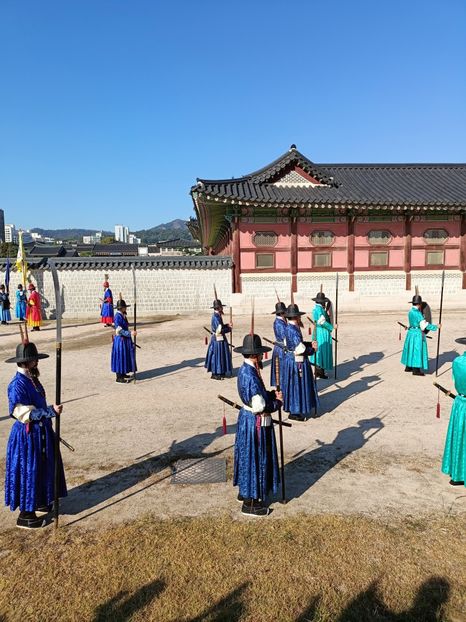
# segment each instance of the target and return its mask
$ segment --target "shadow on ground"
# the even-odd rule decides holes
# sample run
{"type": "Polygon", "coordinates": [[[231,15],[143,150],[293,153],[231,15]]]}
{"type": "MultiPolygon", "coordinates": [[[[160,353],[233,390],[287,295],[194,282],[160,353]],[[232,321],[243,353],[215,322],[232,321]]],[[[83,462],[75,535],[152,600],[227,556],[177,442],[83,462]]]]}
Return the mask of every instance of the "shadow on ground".
{"type": "MultiPolygon", "coordinates": [[[[204,449],[210,445],[216,438],[223,434],[223,428],[219,427],[213,432],[207,432],[190,437],[179,442],[174,441],[168,451],[152,457],[151,452],[138,457],[134,463],[128,466],[71,489],[61,503],[63,513],[69,515],[75,515],[93,508],[107,501],[164,470],[178,459],[192,457],[208,458],[216,456],[225,450],[220,450],[204,454],[204,449]]],[[[114,505],[157,484],[163,480],[159,480],[150,483],[146,486],[106,505],[68,524],[79,521],[114,505]]],[[[229,425],[227,429],[227,434],[234,434],[236,430],[236,425],[229,425]]],[[[171,473],[162,478],[163,479],[171,478],[171,473]]]]}
{"type": "Polygon", "coordinates": [[[122,591],[102,605],[98,607],[93,618],[93,622],[125,622],[131,619],[136,612],[150,604],[152,600],[161,594],[165,588],[166,584],[163,581],[155,580],[142,587],[133,594],[129,596],[127,592],[122,591]]]}
{"type": "Polygon", "coordinates": [[[202,367],[204,363],[204,358],[199,357],[194,359],[184,360],[179,363],[158,368],[137,372],[137,380],[140,381],[148,380],[154,378],[168,375],[187,368],[191,368],[202,367]]]}
{"type": "Polygon", "coordinates": [[[352,397],[367,391],[383,382],[378,375],[373,376],[365,376],[355,381],[344,387],[340,387],[338,382],[334,383],[334,390],[319,395],[320,401],[320,406],[317,411],[317,418],[336,409],[339,405],[348,400],[352,397]]]}
{"type": "Polygon", "coordinates": [[[291,461],[285,465],[286,496],[289,500],[299,497],[307,491],[331,469],[347,456],[361,448],[377,433],[385,426],[379,416],[374,418],[360,420],[356,426],[352,426],[340,431],[332,442],[327,444],[316,439],[318,447],[304,453],[306,450],[295,455],[291,461]],[[365,433],[375,430],[366,438],[365,433]]]}
{"type": "MultiPolygon", "coordinates": [[[[421,585],[411,608],[396,614],[385,605],[380,595],[378,581],[374,581],[370,586],[353,599],[334,622],[441,622],[448,619],[444,617],[444,608],[449,599],[450,585],[446,578],[433,576],[421,585]]],[[[298,617],[295,622],[311,622],[322,618],[319,612],[321,597],[314,597],[306,608],[298,617]]]]}

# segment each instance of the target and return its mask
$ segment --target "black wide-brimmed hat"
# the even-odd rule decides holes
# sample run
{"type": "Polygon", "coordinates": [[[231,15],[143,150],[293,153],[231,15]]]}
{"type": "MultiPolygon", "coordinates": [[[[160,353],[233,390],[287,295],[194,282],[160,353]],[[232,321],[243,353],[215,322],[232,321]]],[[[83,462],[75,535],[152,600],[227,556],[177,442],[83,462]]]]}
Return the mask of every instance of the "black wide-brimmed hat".
{"type": "Polygon", "coordinates": [[[277,302],[275,306],[275,310],[273,313],[273,314],[278,315],[286,313],[287,309],[285,304],[282,302],[277,302]]]}
{"type": "Polygon", "coordinates": [[[128,305],[124,299],[119,299],[117,302],[116,308],[119,309],[123,307],[127,308],[131,305],[128,305]]]}
{"type": "Polygon", "coordinates": [[[227,305],[224,305],[220,299],[217,299],[213,301],[213,304],[211,308],[215,310],[226,306],[227,305]]]}
{"type": "Polygon", "coordinates": [[[320,292],[316,295],[317,296],[311,299],[319,304],[324,304],[328,302],[330,302],[323,292],[320,292]]]}
{"type": "Polygon", "coordinates": [[[40,359],[44,359],[50,356],[47,354],[39,353],[35,344],[30,342],[25,344],[22,343],[16,346],[16,356],[8,359],[4,362],[9,363],[25,363],[40,359]]]}
{"type": "Polygon", "coordinates": [[[286,310],[286,317],[289,318],[297,317],[298,316],[305,315],[305,312],[300,312],[297,304],[290,304],[286,310]]]}
{"type": "Polygon", "coordinates": [[[255,334],[249,334],[244,337],[243,341],[243,345],[240,347],[234,348],[235,352],[242,354],[245,356],[250,356],[262,354],[271,351],[271,347],[263,346],[262,344],[260,336],[255,334]]]}
{"type": "Polygon", "coordinates": [[[422,304],[423,302],[422,297],[419,295],[414,295],[412,299],[411,304],[414,305],[422,304]]]}

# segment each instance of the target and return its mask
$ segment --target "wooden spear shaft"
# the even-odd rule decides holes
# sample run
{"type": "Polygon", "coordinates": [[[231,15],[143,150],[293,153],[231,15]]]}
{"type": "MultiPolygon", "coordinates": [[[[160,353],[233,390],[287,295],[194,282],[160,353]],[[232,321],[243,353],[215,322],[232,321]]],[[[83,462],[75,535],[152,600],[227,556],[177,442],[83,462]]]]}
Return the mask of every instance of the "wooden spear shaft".
{"type": "MultiPolygon", "coordinates": [[[[55,264],[50,264],[51,268],[55,291],[56,309],[56,380],[55,403],[61,405],[61,374],[62,352],[62,313],[61,300],[57,270],[55,264]]],[[[54,529],[57,530],[59,525],[59,506],[60,476],[61,472],[60,465],[60,426],[61,416],[56,414],[55,421],[54,466],[54,529]]]]}
{"type": "Polygon", "coordinates": [[[336,276],[336,287],[335,310],[335,323],[337,327],[335,330],[335,340],[334,357],[335,361],[334,370],[334,375],[335,381],[337,378],[337,367],[338,339],[338,301],[339,279],[339,274],[337,271],[336,276]]]}
{"type": "MultiPolygon", "coordinates": [[[[442,274],[441,292],[440,301],[439,324],[441,324],[442,320],[443,302],[444,290],[444,286],[445,272],[443,269],[442,274]]],[[[440,345],[441,331],[441,327],[439,327],[438,332],[437,348],[436,359],[436,378],[438,375],[439,355],[440,345]]]]}
{"type": "MultiPolygon", "coordinates": [[[[286,499],[285,482],[285,471],[284,454],[283,431],[283,427],[282,410],[281,405],[278,409],[279,432],[280,448],[281,478],[281,503],[286,505],[287,501],[286,499]]],[[[279,354],[275,358],[275,365],[276,387],[277,392],[280,392],[280,365],[279,354]]]]}

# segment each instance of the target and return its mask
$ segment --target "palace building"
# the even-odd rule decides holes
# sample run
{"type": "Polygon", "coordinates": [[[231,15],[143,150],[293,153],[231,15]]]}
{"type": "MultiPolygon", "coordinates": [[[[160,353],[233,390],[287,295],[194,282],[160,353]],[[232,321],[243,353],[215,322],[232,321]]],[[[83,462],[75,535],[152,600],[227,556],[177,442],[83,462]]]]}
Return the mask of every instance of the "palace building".
{"type": "Polygon", "coordinates": [[[199,179],[191,191],[196,217],[189,222],[191,232],[201,243],[207,255],[231,255],[233,262],[233,293],[242,293],[246,281],[268,274],[288,279],[294,292],[314,275],[338,272],[344,278],[347,291],[357,291],[358,283],[371,274],[390,273],[407,291],[412,288],[412,279],[435,270],[455,271],[461,279],[460,288],[466,289],[466,164],[316,164],[301,154],[293,144],[287,152],[264,168],[239,178],[213,180],[199,179]]]}

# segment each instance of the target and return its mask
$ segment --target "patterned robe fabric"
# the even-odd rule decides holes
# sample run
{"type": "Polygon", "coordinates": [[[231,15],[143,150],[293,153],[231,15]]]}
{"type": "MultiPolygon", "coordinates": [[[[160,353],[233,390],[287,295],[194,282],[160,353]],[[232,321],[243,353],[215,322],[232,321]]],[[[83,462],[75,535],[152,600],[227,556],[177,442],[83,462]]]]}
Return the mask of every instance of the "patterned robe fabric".
{"type": "MultiPolygon", "coordinates": [[[[234,455],[234,471],[233,486],[239,486],[239,494],[246,499],[264,499],[271,491],[274,495],[278,490],[280,478],[279,472],[277,450],[273,423],[269,426],[261,426],[261,417],[244,407],[239,412],[236,431],[234,455]]],[[[272,392],[266,391],[262,380],[254,366],[244,362],[238,373],[237,385],[240,398],[244,405],[251,406],[254,396],[261,396],[265,403],[265,412],[270,413],[276,411],[279,405],[272,392]]]]}
{"type": "Polygon", "coordinates": [[[111,356],[111,369],[114,373],[123,375],[136,371],[136,367],[134,345],[131,337],[131,333],[127,319],[123,313],[116,311],[114,318],[114,322],[116,333],[113,340],[111,356]]]}
{"type": "Polygon", "coordinates": [[[457,394],[453,402],[446,439],[442,465],[442,472],[450,476],[454,482],[464,482],[466,486],[466,352],[454,359],[452,366],[452,374],[457,394]]]}
{"type": "MultiPolygon", "coordinates": [[[[51,505],[54,497],[55,436],[50,419],[56,415],[51,406],[47,406],[44,389],[38,380],[34,380],[18,371],[8,386],[9,413],[11,417],[16,405],[34,406],[34,409],[30,412],[28,424],[17,421],[13,424],[8,441],[6,455],[5,494],[5,503],[13,511],[19,507],[20,511],[32,512],[43,506],[51,505]]],[[[67,492],[61,455],[59,460],[60,480],[59,497],[65,497],[67,492]]]]}
{"type": "Polygon", "coordinates": [[[104,293],[103,302],[101,306],[101,323],[109,324],[113,324],[114,314],[113,301],[113,297],[111,289],[107,288],[104,293]]]}
{"type": "Polygon", "coordinates": [[[214,312],[211,319],[211,328],[212,334],[208,348],[204,365],[207,371],[215,375],[230,375],[232,372],[232,360],[228,341],[225,335],[232,331],[229,326],[225,325],[221,314],[214,312]]]}
{"type": "Polygon", "coordinates": [[[283,318],[277,317],[274,322],[273,327],[276,342],[282,345],[283,347],[275,345],[273,349],[271,364],[271,379],[270,384],[275,387],[279,384],[281,389],[283,386],[284,361],[284,346],[286,322],[283,318]],[[280,377],[277,384],[276,371],[276,361],[277,357],[279,362],[279,373],[280,377]]]}
{"type": "Polygon", "coordinates": [[[332,370],[333,366],[332,335],[333,327],[331,323],[329,315],[322,305],[316,304],[313,310],[313,319],[315,324],[312,336],[312,339],[318,342],[318,350],[311,358],[311,362],[327,371],[332,370]]]}
{"type": "Polygon", "coordinates": [[[428,354],[426,336],[423,331],[425,329],[432,331],[437,331],[437,326],[429,323],[425,320],[423,315],[417,307],[413,306],[408,315],[408,320],[409,326],[406,335],[401,360],[402,364],[408,367],[417,368],[428,370],[428,354]]]}
{"type": "Polygon", "coordinates": [[[284,402],[284,409],[291,414],[308,418],[311,416],[312,410],[317,408],[319,404],[316,385],[309,358],[314,352],[313,348],[308,346],[302,347],[303,340],[300,328],[292,323],[288,323],[285,332],[285,338],[287,350],[285,357],[283,390],[284,402]],[[295,350],[302,350],[302,353],[295,356],[295,350]]]}

